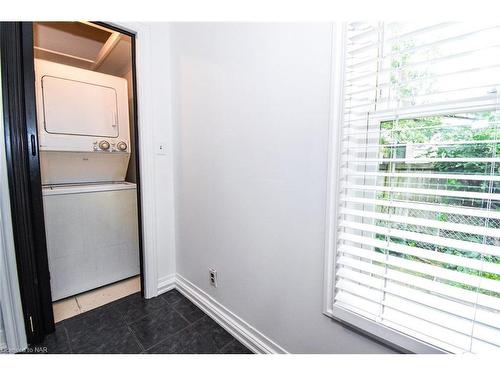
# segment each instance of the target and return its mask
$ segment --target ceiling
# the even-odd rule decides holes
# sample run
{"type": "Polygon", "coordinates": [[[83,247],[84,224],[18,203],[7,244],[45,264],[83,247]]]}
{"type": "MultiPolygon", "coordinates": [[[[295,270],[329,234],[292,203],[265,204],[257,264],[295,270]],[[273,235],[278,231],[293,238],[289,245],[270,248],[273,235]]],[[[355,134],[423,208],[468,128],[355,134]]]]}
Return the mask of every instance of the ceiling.
{"type": "Polygon", "coordinates": [[[34,22],[34,41],[35,57],[50,61],[92,70],[114,75],[123,76],[131,69],[131,38],[127,36],[88,22],[34,22]]]}

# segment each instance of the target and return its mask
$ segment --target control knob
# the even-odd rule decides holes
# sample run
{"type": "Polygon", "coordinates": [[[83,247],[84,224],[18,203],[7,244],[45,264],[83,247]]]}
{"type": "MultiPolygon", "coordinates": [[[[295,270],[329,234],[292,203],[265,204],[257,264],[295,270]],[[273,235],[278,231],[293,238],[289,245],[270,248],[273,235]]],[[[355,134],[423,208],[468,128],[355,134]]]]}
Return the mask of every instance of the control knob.
{"type": "Polygon", "coordinates": [[[109,142],[108,142],[104,140],[100,142],[99,143],[99,148],[104,151],[105,151],[109,150],[110,146],[109,142]]]}
{"type": "Polygon", "coordinates": [[[117,146],[116,146],[119,151],[126,151],[127,147],[127,144],[125,142],[121,141],[119,142],[118,142],[117,146]]]}

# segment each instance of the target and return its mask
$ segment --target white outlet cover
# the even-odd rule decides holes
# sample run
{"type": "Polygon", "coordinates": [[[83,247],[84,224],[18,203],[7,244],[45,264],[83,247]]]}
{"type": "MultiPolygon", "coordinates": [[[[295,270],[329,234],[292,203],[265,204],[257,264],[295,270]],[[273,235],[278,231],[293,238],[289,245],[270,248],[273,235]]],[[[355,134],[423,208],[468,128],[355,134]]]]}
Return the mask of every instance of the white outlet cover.
{"type": "Polygon", "coordinates": [[[167,153],[167,144],[164,142],[158,142],[157,145],[156,149],[156,153],[160,155],[166,155],[167,153]]]}
{"type": "Polygon", "coordinates": [[[212,286],[217,287],[218,278],[217,276],[217,272],[215,269],[209,268],[209,281],[212,286]]]}

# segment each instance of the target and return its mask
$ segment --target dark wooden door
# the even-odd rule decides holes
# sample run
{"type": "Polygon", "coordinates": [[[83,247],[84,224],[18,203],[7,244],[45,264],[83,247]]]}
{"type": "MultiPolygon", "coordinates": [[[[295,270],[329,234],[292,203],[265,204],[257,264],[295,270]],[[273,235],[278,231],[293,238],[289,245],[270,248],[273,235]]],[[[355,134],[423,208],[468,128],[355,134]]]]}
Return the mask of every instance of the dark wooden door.
{"type": "Polygon", "coordinates": [[[7,164],[16,257],[25,325],[29,345],[41,342],[46,334],[54,331],[54,323],[45,233],[39,159],[36,114],[34,64],[33,53],[33,24],[29,22],[1,22],[0,27],[2,94],[7,164]]]}

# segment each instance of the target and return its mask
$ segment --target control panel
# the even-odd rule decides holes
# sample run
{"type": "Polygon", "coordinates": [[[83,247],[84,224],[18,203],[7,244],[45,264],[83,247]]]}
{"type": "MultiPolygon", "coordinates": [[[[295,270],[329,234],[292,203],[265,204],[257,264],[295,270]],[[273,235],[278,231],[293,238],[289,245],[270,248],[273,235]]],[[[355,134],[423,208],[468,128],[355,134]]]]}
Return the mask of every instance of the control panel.
{"type": "Polygon", "coordinates": [[[97,141],[93,143],[93,151],[98,152],[125,152],[129,149],[128,148],[127,142],[123,141],[111,142],[106,141],[108,140],[100,140],[102,141],[97,141]]]}

